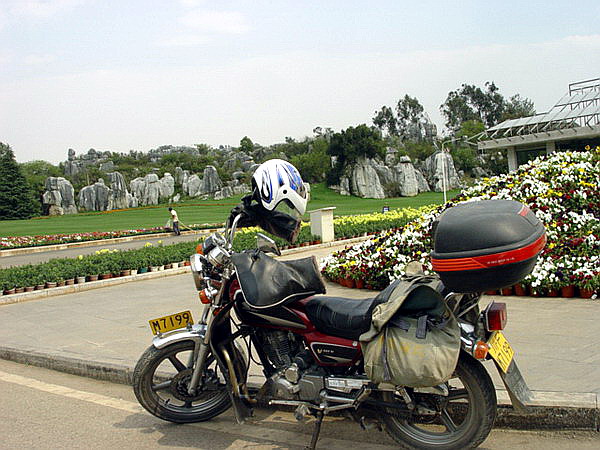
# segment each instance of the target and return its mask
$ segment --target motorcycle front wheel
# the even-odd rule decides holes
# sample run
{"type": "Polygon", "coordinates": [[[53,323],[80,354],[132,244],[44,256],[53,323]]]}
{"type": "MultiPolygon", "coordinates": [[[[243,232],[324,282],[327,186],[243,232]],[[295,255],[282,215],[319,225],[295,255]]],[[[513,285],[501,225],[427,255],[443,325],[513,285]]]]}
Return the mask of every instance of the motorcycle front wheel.
{"type": "MultiPolygon", "coordinates": [[[[497,402],[495,389],[492,380],[482,364],[466,354],[461,354],[452,379],[447,382],[449,390],[448,396],[414,394],[419,404],[424,404],[435,414],[406,417],[396,414],[390,408],[381,414],[381,419],[387,432],[402,448],[438,450],[473,448],[481,444],[489,435],[496,417],[497,402]]],[[[386,392],[382,396],[384,401],[389,402],[402,401],[398,393],[386,392]]]]}
{"type": "Polygon", "coordinates": [[[209,354],[207,358],[204,373],[201,379],[201,388],[193,395],[188,394],[188,385],[191,379],[194,362],[193,358],[194,342],[190,341],[184,341],[169,345],[161,349],[151,346],[143,353],[136,365],[133,375],[133,382],[134,392],[140,404],[150,413],[161,419],[177,423],[188,423],[206,421],[224,412],[232,405],[226,389],[225,381],[213,356],[209,354]]]}

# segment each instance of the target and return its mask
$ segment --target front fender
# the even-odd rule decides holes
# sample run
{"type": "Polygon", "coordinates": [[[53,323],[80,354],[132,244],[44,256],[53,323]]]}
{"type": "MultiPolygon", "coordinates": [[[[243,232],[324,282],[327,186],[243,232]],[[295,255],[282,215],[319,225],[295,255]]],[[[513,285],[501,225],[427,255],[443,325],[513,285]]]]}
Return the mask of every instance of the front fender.
{"type": "Polygon", "coordinates": [[[173,331],[155,336],[152,341],[152,345],[158,349],[161,349],[169,345],[177,342],[189,340],[193,341],[197,344],[201,343],[204,339],[206,332],[207,326],[203,324],[192,325],[191,329],[185,328],[174,330],[173,331]]]}

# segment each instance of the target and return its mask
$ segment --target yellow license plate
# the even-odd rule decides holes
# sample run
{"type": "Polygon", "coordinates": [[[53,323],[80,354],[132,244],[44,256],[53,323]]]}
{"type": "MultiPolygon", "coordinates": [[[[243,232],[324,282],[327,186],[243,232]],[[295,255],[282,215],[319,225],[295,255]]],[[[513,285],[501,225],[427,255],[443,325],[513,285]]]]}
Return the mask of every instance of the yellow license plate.
{"type": "Polygon", "coordinates": [[[514,351],[509,343],[501,331],[495,331],[488,341],[489,348],[489,353],[498,364],[502,370],[506,373],[514,356],[514,351]]]}
{"type": "Polygon", "coordinates": [[[165,333],[166,332],[185,327],[189,324],[193,324],[193,320],[191,312],[189,310],[187,311],[181,312],[167,316],[155,319],[148,321],[153,334],[165,333]]]}

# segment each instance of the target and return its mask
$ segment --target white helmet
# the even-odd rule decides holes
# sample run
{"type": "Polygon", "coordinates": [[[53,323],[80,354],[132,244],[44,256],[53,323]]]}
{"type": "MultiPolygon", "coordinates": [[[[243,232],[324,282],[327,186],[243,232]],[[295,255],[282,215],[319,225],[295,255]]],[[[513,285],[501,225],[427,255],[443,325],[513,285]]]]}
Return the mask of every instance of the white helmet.
{"type": "Polygon", "coordinates": [[[285,202],[289,207],[297,211],[301,216],[305,212],[308,199],[307,191],[299,172],[294,166],[285,160],[277,159],[271,159],[261,164],[254,173],[252,182],[256,191],[257,198],[266,209],[271,211],[277,207],[281,202],[285,202]]]}

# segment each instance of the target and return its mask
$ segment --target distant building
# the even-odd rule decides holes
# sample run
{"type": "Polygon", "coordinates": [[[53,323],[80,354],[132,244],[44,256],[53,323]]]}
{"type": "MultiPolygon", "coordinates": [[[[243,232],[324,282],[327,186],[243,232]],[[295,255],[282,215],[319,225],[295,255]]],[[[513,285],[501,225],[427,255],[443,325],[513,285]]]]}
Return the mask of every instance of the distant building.
{"type": "Polygon", "coordinates": [[[600,145],[600,78],[588,80],[569,84],[569,91],[547,112],[523,118],[507,120],[486,130],[482,139],[478,144],[479,151],[500,150],[507,150],[509,170],[513,170],[540,155],[553,153],[559,151],[581,149],[588,145],[592,147],[600,145]]]}

